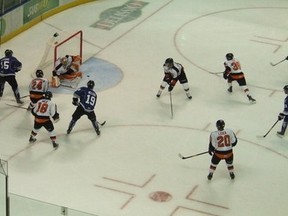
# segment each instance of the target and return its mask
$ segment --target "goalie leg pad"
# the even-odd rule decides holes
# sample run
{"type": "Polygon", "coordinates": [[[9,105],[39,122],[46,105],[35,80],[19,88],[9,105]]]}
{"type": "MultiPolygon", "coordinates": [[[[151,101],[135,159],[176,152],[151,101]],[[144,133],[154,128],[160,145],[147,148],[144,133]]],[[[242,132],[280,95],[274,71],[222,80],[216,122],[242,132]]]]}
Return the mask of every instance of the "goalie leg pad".
{"type": "Polygon", "coordinates": [[[51,87],[56,88],[60,86],[60,80],[58,76],[53,76],[52,78],[51,87]]]}

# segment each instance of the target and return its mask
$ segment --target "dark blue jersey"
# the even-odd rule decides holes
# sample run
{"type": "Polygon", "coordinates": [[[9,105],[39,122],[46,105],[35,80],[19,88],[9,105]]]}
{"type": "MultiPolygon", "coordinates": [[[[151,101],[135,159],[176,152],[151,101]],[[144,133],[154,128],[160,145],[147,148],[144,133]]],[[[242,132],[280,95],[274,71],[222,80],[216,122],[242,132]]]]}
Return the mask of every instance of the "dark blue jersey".
{"type": "Polygon", "coordinates": [[[288,115],[288,97],[287,95],[284,101],[284,108],[283,112],[287,117],[288,115]]]}
{"type": "Polygon", "coordinates": [[[96,104],[97,99],[97,95],[93,90],[88,88],[89,87],[81,87],[74,92],[74,97],[78,98],[80,100],[79,103],[84,109],[84,110],[88,112],[93,111],[96,104]]]}
{"type": "Polygon", "coordinates": [[[15,58],[16,57],[10,56],[12,57],[4,57],[1,59],[0,60],[0,76],[4,77],[5,76],[15,76],[15,73],[21,70],[22,66],[22,63],[15,58]]]}

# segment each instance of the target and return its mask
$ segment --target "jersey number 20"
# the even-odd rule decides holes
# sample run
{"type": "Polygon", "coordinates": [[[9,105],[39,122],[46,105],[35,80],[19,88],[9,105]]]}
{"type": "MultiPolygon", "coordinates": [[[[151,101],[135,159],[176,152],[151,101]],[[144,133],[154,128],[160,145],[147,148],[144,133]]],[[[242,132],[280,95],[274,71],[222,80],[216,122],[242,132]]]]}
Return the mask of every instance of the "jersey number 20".
{"type": "Polygon", "coordinates": [[[230,136],[226,134],[227,135],[219,136],[217,137],[217,141],[218,147],[230,146],[231,145],[230,136]]]}

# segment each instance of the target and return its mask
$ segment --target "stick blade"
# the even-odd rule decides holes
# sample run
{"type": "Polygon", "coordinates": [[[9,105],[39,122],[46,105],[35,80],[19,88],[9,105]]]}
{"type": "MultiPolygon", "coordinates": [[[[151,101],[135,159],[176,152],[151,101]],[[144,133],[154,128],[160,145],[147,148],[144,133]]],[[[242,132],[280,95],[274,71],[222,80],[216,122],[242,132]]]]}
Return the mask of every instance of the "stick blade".
{"type": "Polygon", "coordinates": [[[271,61],[270,64],[272,66],[276,66],[276,64],[273,64],[271,61]]]}
{"type": "Polygon", "coordinates": [[[178,156],[182,159],[184,159],[184,155],[183,157],[181,153],[179,153],[178,156]]]}

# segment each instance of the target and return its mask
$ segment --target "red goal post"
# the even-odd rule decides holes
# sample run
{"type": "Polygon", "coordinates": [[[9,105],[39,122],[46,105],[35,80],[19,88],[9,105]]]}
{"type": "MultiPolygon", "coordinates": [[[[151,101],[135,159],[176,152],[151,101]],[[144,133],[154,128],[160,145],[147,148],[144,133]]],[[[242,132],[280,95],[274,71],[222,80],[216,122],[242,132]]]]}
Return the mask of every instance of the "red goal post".
{"type": "Polygon", "coordinates": [[[56,43],[55,47],[54,48],[54,65],[55,67],[55,63],[59,57],[63,57],[66,55],[79,55],[81,58],[80,64],[81,63],[82,65],[82,57],[83,41],[83,32],[80,30],[67,38],[61,41],[60,43],[56,43]]]}

